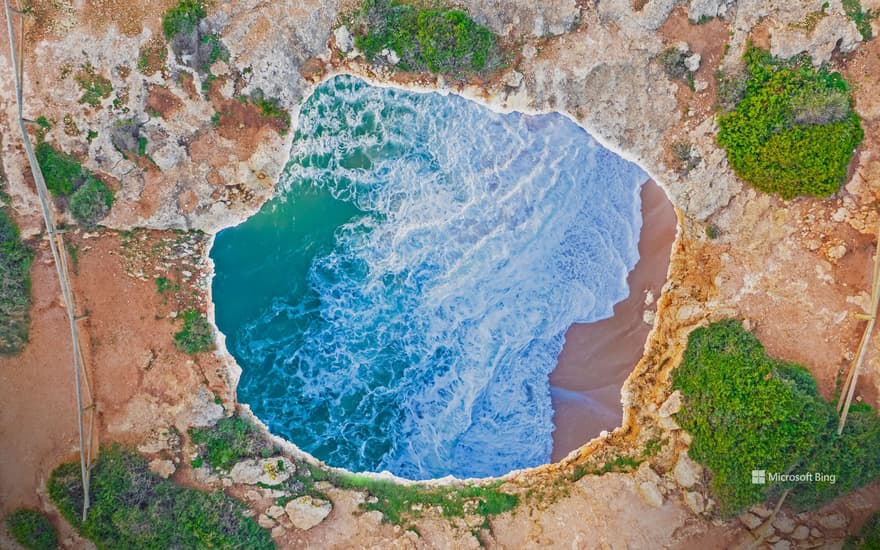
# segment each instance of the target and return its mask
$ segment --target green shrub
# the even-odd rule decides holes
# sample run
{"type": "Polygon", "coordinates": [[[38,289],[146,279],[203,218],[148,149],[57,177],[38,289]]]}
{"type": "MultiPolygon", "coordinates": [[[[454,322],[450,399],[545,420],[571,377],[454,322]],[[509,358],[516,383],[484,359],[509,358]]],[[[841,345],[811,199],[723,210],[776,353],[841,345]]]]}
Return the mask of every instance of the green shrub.
{"type": "Polygon", "coordinates": [[[99,180],[93,176],[89,175],[84,183],[71,195],[69,206],[71,214],[78,222],[87,227],[92,227],[98,221],[106,217],[114,200],[113,193],[99,180]]]}
{"type": "Polygon", "coordinates": [[[778,494],[786,487],[793,488],[788,501],[798,508],[815,507],[838,495],[864,485],[880,475],[880,421],[869,407],[854,407],[843,436],[836,436],[836,417],[834,407],[818,395],[814,379],[807,370],[798,365],[773,360],[766,355],[760,342],[735,320],[726,320],[692,331],[681,365],[675,372],[673,384],[684,395],[684,407],[677,417],[682,427],[694,436],[689,454],[712,472],[712,488],[721,503],[722,511],[729,514],[778,494]],[[836,483],[814,483],[794,484],[769,481],[764,485],[751,483],[751,470],[781,473],[818,472],[836,475],[836,483]]]}
{"type": "Polygon", "coordinates": [[[495,34],[488,28],[473,21],[467,13],[461,10],[437,7],[423,8],[413,4],[397,0],[366,0],[355,17],[353,29],[356,47],[372,62],[386,49],[392,50],[401,58],[398,67],[403,70],[424,71],[454,75],[480,72],[498,64],[500,53],[495,34]]]}
{"type": "Polygon", "coordinates": [[[28,509],[19,509],[6,516],[5,522],[10,533],[17,542],[26,548],[32,550],[53,550],[57,548],[58,543],[56,531],[45,516],[39,511],[28,509]]]}
{"type": "Polygon", "coordinates": [[[79,533],[95,542],[99,549],[123,549],[163,550],[169,548],[270,549],[275,547],[270,535],[251,518],[243,516],[244,506],[220,492],[207,493],[179,486],[152,473],[143,458],[134,452],[114,446],[102,450],[91,472],[91,504],[86,521],[81,521],[80,513],[83,494],[79,463],[63,464],[54,470],[48,482],[49,495],[62,514],[79,533]]]}
{"type": "Polygon", "coordinates": [[[46,142],[42,142],[37,145],[35,153],[49,191],[53,196],[68,196],[73,192],[82,175],[82,167],[76,159],[71,156],[58,151],[46,142]]]}
{"type": "Polygon", "coordinates": [[[842,0],[843,9],[846,14],[856,25],[864,41],[870,40],[873,35],[870,22],[877,14],[870,11],[862,11],[860,0],[842,0]]]}
{"type": "Polygon", "coordinates": [[[206,16],[204,4],[203,0],[181,0],[178,4],[170,9],[163,16],[162,25],[163,32],[166,38],[170,40],[178,35],[192,32],[197,26],[200,20],[206,16]]]}
{"type": "Polygon", "coordinates": [[[657,59],[660,65],[669,78],[675,80],[686,80],[691,74],[686,65],[685,61],[687,54],[679,50],[675,47],[669,47],[659,54],[657,59]]]}
{"type": "Polygon", "coordinates": [[[113,90],[110,80],[103,76],[96,73],[94,67],[87,62],[76,75],[74,79],[80,86],[84,93],[80,100],[80,103],[96,106],[100,104],[101,100],[109,97],[113,90]]]}
{"type": "Polygon", "coordinates": [[[216,61],[221,60],[227,62],[229,61],[229,53],[218,34],[212,33],[202,37],[201,42],[210,46],[210,50],[208,54],[204,69],[207,71],[216,61]]]}
{"type": "Polygon", "coordinates": [[[204,428],[191,428],[189,432],[192,442],[200,448],[200,458],[204,458],[211,467],[224,471],[229,471],[241,459],[271,456],[275,452],[275,448],[267,447],[262,433],[254,426],[245,420],[237,416],[220,419],[215,426],[204,428]]]}
{"type": "Polygon", "coordinates": [[[876,512],[867,521],[858,535],[849,536],[842,550],[880,550],[880,512],[876,512]]]}
{"type": "Polygon", "coordinates": [[[182,329],[174,335],[175,345],[177,349],[186,353],[192,354],[210,351],[214,348],[213,337],[211,326],[205,315],[195,309],[189,309],[184,312],[182,316],[184,322],[182,329]]]}
{"type": "Polygon", "coordinates": [[[742,98],[731,112],[719,115],[718,144],[725,148],[729,162],[738,176],[764,192],[777,193],[786,200],[801,195],[827,196],[836,192],[845,176],[854,151],[863,138],[863,132],[858,115],[853,111],[848,86],[839,73],[831,73],[824,69],[815,70],[805,56],[782,62],[773,58],[766,52],[750,46],[745,55],[747,73],[742,98]]]}
{"type": "Polygon", "coordinates": [[[13,354],[18,352],[27,344],[30,319],[31,297],[31,288],[30,269],[34,256],[32,249],[21,240],[18,228],[9,216],[5,208],[0,208],[0,354],[13,354]]]}

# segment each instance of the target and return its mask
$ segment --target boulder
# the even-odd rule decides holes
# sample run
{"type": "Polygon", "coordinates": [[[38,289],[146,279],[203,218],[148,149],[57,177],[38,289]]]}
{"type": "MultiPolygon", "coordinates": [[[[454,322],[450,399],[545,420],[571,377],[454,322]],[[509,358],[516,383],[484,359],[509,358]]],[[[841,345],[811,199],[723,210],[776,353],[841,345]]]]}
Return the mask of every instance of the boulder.
{"type": "Polygon", "coordinates": [[[264,459],[248,459],[235,464],[230,473],[231,480],[236,483],[254,485],[260,483],[267,485],[277,485],[287,480],[296,467],[286,458],[278,457],[264,459]]]}
{"type": "Polygon", "coordinates": [[[784,534],[790,534],[795,530],[796,524],[792,518],[785,516],[780,515],[775,518],[772,524],[777,530],[784,534]]]}
{"type": "Polygon", "coordinates": [[[750,512],[745,512],[739,516],[740,521],[745,525],[748,529],[753,530],[759,527],[763,522],[761,518],[750,512]]]}
{"type": "Polygon", "coordinates": [[[838,511],[819,517],[818,522],[823,528],[830,529],[842,529],[848,525],[848,520],[846,516],[838,511]]]}
{"type": "Polygon", "coordinates": [[[701,466],[689,458],[686,451],[679,453],[679,458],[674,468],[674,477],[678,484],[685,488],[691,488],[701,480],[703,470],[701,466]]]}
{"type": "Polygon", "coordinates": [[[336,46],[341,52],[346,53],[350,51],[354,46],[354,40],[348,28],[344,25],[334,29],[334,35],[336,46]]]}
{"type": "Polygon", "coordinates": [[[669,417],[680,411],[682,404],[681,394],[679,390],[675,390],[666,400],[661,406],[657,414],[662,418],[669,417]]]}
{"type": "Polygon", "coordinates": [[[701,493],[697,492],[686,491],[684,496],[685,498],[685,502],[689,509],[695,514],[700,514],[705,511],[705,502],[703,497],[701,493]]]}
{"type": "Polygon", "coordinates": [[[332,509],[332,503],[326,500],[314,498],[307,495],[295,499],[287,503],[285,510],[293,525],[299,529],[306,530],[310,529],[321,523],[329,514],[332,509]]]}
{"type": "Polygon", "coordinates": [[[644,502],[650,506],[660,508],[663,504],[663,497],[658,487],[654,482],[646,481],[641,483],[638,487],[639,494],[644,502]]]}
{"type": "Polygon", "coordinates": [[[149,469],[154,473],[165,479],[169,477],[175,472],[176,468],[174,464],[171,460],[156,459],[149,462],[149,469]]]}

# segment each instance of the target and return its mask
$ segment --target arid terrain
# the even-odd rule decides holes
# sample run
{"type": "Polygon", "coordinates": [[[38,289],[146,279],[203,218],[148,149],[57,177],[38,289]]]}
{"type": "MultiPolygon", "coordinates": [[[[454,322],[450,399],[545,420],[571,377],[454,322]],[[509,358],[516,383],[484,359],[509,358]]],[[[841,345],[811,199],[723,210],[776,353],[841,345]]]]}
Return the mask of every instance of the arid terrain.
{"type": "MultiPolygon", "coordinates": [[[[204,489],[220,489],[243,500],[281,548],[726,548],[749,540],[771,510],[758,506],[744,518],[720,518],[703,471],[685,455],[692,438],[672,420],[671,378],[693,329],[722,318],[736,317],[755,332],[772,357],[805,365],[815,377],[823,397],[831,398],[854,357],[867,321],[880,198],[880,39],[863,40],[836,0],[810,28],[800,24],[823,5],[820,1],[703,0],[496,2],[465,0],[462,7],[502,37],[513,55],[508,67],[469,82],[397,71],[364,61],[337,32],[345,6],[331,0],[226,1],[210,7],[204,23],[224,39],[230,58],[213,62],[210,79],[167,51],[160,60],[149,47],[163,47],[161,17],[172,1],[137,4],[112,0],[82,2],[35,0],[24,24],[24,115],[54,121],[45,139],[74,156],[116,191],[116,203],[97,229],[69,226],[64,239],[76,253],[72,273],[87,371],[97,407],[96,441],[134,446],[175,482],[204,489]],[[484,517],[449,518],[427,509],[410,530],[384,521],[381,514],[361,510],[365,495],[358,490],[326,487],[333,509],[321,524],[304,531],[284,516],[265,515],[278,497],[270,490],[191,467],[192,447],[168,437],[169,431],[209,425],[241,408],[234,397],[239,368],[223,348],[190,356],[175,348],[173,337],[184,309],[198,308],[211,316],[209,247],[213,233],[244,220],[269,198],[287,160],[301,100],[322,80],[339,73],[351,73],[380,84],[461,94],[495,109],[566,113],[605,146],[640,164],[671,200],[679,220],[665,284],[653,304],[629,304],[656,312],[640,359],[621,389],[622,423],[553,464],[505,475],[503,488],[522,496],[521,505],[482,524],[484,517]],[[816,63],[826,62],[849,80],[865,134],[841,191],[828,199],[802,198],[786,201],[757,191],[735,177],[715,139],[716,71],[737,66],[749,40],[785,57],[806,51],[816,63]],[[655,59],[664,48],[682,42],[701,57],[692,83],[669,79],[655,59]],[[77,76],[86,64],[111,83],[113,91],[94,105],[82,102],[77,76]],[[147,144],[141,155],[123,154],[112,140],[118,121],[135,119],[147,144]],[[258,106],[236,98],[258,89],[290,113],[290,129],[282,116],[262,116],[258,106]],[[638,468],[586,476],[618,457],[639,457],[638,468]],[[684,170],[671,149],[683,139],[691,145],[693,165],[684,170]],[[174,290],[156,291],[159,276],[174,282],[174,290]],[[645,453],[647,442],[666,441],[657,452],[645,453]]],[[[20,506],[38,507],[52,517],[66,549],[89,547],[61,517],[45,493],[48,476],[59,463],[78,457],[68,323],[18,125],[11,53],[6,39],[0,41],[0,171],[15,220],[34,247],[30,341],[20,354],[0,359],[0,516],[20,506]]],[[[836,548],[880,506],[879,481],[810,513],[779,512],[793,524],[764,535],[761,544],[789,543],[785,548],[836,548]],[[792,538],[793,525],[808,527],[806,539],[792,538]]],[[[880,407],[880,340],[872,339],[855,399],[880,407]]],[[[277,441],[288,457],[313,462],[291,444],[277,441]]],[[[878,0],[863,0],[862,9],[880,9],[878,0]]],[[[0,547],[15,544],[0,531],[0,547]]]]}

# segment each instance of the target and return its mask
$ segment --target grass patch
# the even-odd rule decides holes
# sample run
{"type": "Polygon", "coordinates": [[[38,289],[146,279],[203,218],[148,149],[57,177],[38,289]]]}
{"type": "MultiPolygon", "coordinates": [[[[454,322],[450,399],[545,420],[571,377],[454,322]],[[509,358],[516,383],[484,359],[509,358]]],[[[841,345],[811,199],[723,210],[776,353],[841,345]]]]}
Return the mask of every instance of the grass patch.
{"type": "Polygon", "coordinates": [[[105,184],[90,174],[85,177],[85,181],[70,197],[69,206],[71,214],[80,224],[86,227],[94,227],[96,223],[107,215],[114,201],[114,194],[105,184]]]}
{"type": "Polygon", "coordinates": [[[501,63],[501,53],[496,35],[488,28],[475,22],[465,11],[432,5],[427,6],[395,0],[366,0],[353,18],[353,31],[356,46],[370,62],[376,61],[386,49],[394,51],[400,59],[396,66],[405,71],[426,71],[457,76],[476,73],[497,68],[501,63]]]}
{"type": "Polygon", "coordinates": [[[55,550],[58,546],[57,533],[44,514],[38,511],[29,509],[19,509],[6,516],[5,523],[10,533],[17,542],[29,550],[55,550]]]}
{"type": "Polygon", "coordinates": [[[275,548],[270,535],[251,518],[243,516],[244,506],[221,492],[207,493],[179,486],[150,472],[144,459],[132,451],[115,446],[102,450],[91,474],[91,507],[84,523],[80,514],[83,495],[79,463],[65,463],[54,470],[48,482],[49,495],[62,514],[80,534],[94,541],[100,549],[131,548],[136,549],[198,548],[239,549],[244,548],[261,550],[275,548]]]}
{"type": "Polygon", "coordinates": [[[712,472],[712,487],[724,513],[733,514],[748,506],[778,495],[787,488],[793,488],[788,502],[797,508],[813,508],[839,495],[865,485],[880,475],[880,421],[873,410],[866,406],[853,407],[843,436],[836,436],[837,419],[834,406],[819,396],[812,376],[803,366],[769,359],[760,342],[735,320],[726,320],[692,331],[681,365],[674,374],[673,388],[681,390],[686,402],[677,418],[682,427],[694,436],[689,455],[712,472]],[[819,472],[836,475],[836,483],[819,482],[800,484],[769,481],[766,485],[751,484],[751,471],[757,469],[778,473],[819,472]]]}
{"type": "Polygon", "coordinates": [[[84,93],[80,99],[80,103],[96,106],[100,104],[102,99],[108,98],[113,90],[110,80],[103,76],[96,73],[94,67],[89,63],[85,63],[74,77],[75,81],[79,84],[84,93]]]}
{"type": "Polygon", "coordinates": [[[72,193],[80,182],[83,173],[83,169],[79,162],[73,157],[57,150],[46,142],[39,142],[36,148],[35,153],[48,189],[53,196],[67,196],[72,193]]]}
{"type": "Polygon", "coordinates": [[[260,457],[267,458],[275,454],[276,450],[272,447],[267,447],[262,433],[252,424],[238,416],[222,418],[214,426],[205,428],[190,428],[189,434],[192,441],[199,449],[199,459],[206,461],[212,468],[228,472],[238,462],[243,459],[260,457]]]}
{"type": "Polygon", "coordinates": [[[333,480],[334,484],[342,488],[366,490],[376,501],[361,503],[361,508],[368,511],[376,510],[382,513],[385,521],[399,525],[421,514],[421,509],[425,507],[442,507],[444,517],[461,517],[467,514],[478,514],[487,518],[514,509],[519,503],[519,497],[499,490],[501,482],[480,486],[470,485],[457,487],[443,486],[430,486],[418,484],[408,485],[399,484],[392,481],[376,479],[352,474],[344,474],[333,480]]]}
{"type": "Polygon", "coordinates": [[[842,550],[880,550],[880,512],[875,512],[868,520],[858,534],[850,536],[846,541],[842,550]]]}
{"type": "Polygon", "coordinates": [[[203,1],[199,0],[181,0],[179,3],[170,9],[163,15],[162,22],[163,33],[168,40],[172,40],[178,35],[191,33],[197,26],[200,20],[206,16],[205,6],[203,1]]]}
{"type": "Polygon", "coordinates": [[[842,4],[846,15],[854,22],[864,41],[870,40],[873,36],[870,21],[878,15],[870,11],[862,11],[860,0],[842,0],[842,4]]]}
{"type": "MultiPolygon", "coordinates": [[[[642,461],[631,457],[623,456],[619,456],[612,460],[604,463],[601,468],[594,468],[586,464],[580,464],[575,467],[571,475],[571,479],[574,483],[587,475],[601,475],[612,472],[626,472],[634,470],[638,468],[642,461]]],[[[650,456],[649,451],[649,445],[652,445],[650,440],[645,450],[645,456],[650,456]]],[[[655,449],[651,448],[651,452],[659,451],[660,446],[655,449]]],[[[655,445],[661,445],[659,441],[655,445]]]]}
{"type": "Polygon", "coordinates": [[[31,303],[31,288],[30,269],[34,256],[33,250],[21,240],[18,228],[5,208],[0,208],[0,354],[8,355],[18,353],[28,341],[31,303]]]}
{"type": "Polygon", "coordinates": [[[157,292],[161,295],[167,292],[171,291],[175,292],[179,290],[179,285],[172,283],[170,279],[161,276],[155,279],[157,290],[157,292]]]}
{"type": "Polygon", "coordinates": [[[192,308],[182,312],[183,326],[181,330],[174,335],[175,347],[179,350],[189,354],[193,354],[205,352],[214,349],[213,334],[210,324],[205,315],[196,309],[192,308]]]}
{"type": "Polygon", "coordinates": [[[218,34],[214,33],[210,33],[201,38],[201,43],[209,46],[211,48],[208,52],[204,70],[207,72],[214,63],[219,60],[226,62],[229,62],[229,53],[218,34]]]}
{"type": "Polygon", "coordinates": [[[858,115],[853,111],[849,86],[840,74],[823,69],[815,70],[807,57],[802,56],[788,60],[779,60],[759,48],[749,46],[744,56],[746,73],[741,96],[733,111],[718,116],[719,132],[716,140],[726,151],[729,162],[737,175],[761,191],[778,194],[785,200],[801,195],[828,196],[836,192],[844,178],[854,150],[863,139],[863,132],[858,115]]]}

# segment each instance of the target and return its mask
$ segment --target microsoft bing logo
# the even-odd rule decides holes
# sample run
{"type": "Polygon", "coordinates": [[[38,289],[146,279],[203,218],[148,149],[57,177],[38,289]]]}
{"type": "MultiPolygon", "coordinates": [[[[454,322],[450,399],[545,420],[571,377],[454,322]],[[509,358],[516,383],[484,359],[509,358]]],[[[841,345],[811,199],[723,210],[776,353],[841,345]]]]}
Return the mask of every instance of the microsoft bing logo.
{"type": "Polygon", "coordinates": [[[752,484],[766,484],[766,470],[752,470],[751,474],[752,476],[752,484]]]}

